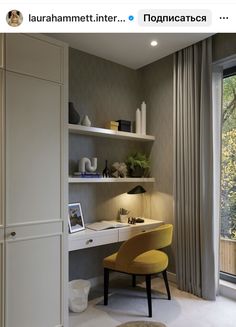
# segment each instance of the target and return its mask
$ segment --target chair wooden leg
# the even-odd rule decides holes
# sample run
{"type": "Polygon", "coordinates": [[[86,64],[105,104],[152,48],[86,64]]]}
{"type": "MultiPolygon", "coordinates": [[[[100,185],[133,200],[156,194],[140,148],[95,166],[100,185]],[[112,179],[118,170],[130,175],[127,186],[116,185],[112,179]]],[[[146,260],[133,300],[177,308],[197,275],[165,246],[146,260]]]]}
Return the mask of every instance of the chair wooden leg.
{"type": "Polygon", "coordinates": [[[109,282],[109,269],[105,268],[104,269],[104,305],[107,305],[108,303],[108,298],[109,282]]]}
{"type": "Polygon", "coordinates": [[[167,275],[167,271],[165,269],[162,273],[166,288],[168,296],[168,300],[171,300],[171,296],[169,287],[167,275]]]}
{"type": "Polygon", "coordinates": [[[152,317],[152,306],[151,291],[151,275],[146,275],[146,290],[147,294],[148,306],[148,311],[149,315],[147,316],[152,317]]]}
{"type": "Polygon", "coordinates": [[[136,275],[132,275],[132,287],[136,287],[136,275]]]}

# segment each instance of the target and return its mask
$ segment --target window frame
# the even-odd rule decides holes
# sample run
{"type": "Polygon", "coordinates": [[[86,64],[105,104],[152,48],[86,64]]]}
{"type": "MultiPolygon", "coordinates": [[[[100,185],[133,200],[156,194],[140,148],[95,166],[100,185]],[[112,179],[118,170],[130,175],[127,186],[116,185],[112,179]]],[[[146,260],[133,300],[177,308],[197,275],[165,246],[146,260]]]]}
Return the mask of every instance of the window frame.
{"type": "MultiPolygon", "coordinates": [[[[223,280],[236,284],[236,275],[231,274],[226,272],[220,271],[220,279],[223,280]]],[[[230,67],[223,70],[223,79],[226,78],[236,75],[236,65],[231,67],[230,67]]]]}

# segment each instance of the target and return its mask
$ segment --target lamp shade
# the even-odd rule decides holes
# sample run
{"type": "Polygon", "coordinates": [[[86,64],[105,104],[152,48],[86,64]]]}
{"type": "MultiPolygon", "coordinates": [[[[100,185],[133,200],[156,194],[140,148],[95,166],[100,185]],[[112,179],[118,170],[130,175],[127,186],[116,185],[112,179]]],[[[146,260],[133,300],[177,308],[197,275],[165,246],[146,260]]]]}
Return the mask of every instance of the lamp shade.
{"type": "Polygon", "coordinates": [[[147,191],[140,185],[138,185],[132,189],[131,190],[126,193],[128,194],[139,194],[144,193],[147,191]]]}

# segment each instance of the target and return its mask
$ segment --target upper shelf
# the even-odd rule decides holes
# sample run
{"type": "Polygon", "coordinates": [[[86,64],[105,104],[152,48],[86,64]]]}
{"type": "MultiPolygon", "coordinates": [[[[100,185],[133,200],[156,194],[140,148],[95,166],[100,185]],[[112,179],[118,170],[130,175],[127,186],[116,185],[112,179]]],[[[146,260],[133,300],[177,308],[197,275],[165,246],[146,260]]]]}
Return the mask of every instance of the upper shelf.
{"type": "Polygon", "coordinates": [[[153,183],[155,182],[155,178],[151,177],[147,178],[133,178],[129,177],[125,178],[83,178],[73,177],[69,177],[69,183],[130,183],[137,182],[135,183],[149,182],[153,183]]]}
{"type": "Polygon", "coordinates": [[[93,127],[88,127],[80,125],[68,124],[68,128],[70,133],[82,134],[84,135],[97,136],[110,138],[119,139],[126,139],[141,141],[154,141],[156,137],[149,135],[145,135],[128,132],[118,131],[116,131],[108,129],[93,127]]]}

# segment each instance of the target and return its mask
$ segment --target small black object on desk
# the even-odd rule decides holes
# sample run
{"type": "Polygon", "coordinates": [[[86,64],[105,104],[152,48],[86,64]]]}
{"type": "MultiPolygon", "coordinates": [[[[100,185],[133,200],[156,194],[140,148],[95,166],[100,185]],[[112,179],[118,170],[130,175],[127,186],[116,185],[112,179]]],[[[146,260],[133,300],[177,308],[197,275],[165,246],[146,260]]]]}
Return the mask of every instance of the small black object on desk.
{"type": "Polygon", "coordinates": [[[139,217],[137,218],[136,219],[136,223],[144,223],[144,219],[143,219],[139,217]]]}
{"type": "Polygon", "coordinates": [[[144,223],[144,219],[138,217],[138,218],[133,217],[129,217],[128,219],[128,223],[130,224],[143,223],[144,223]]]}

